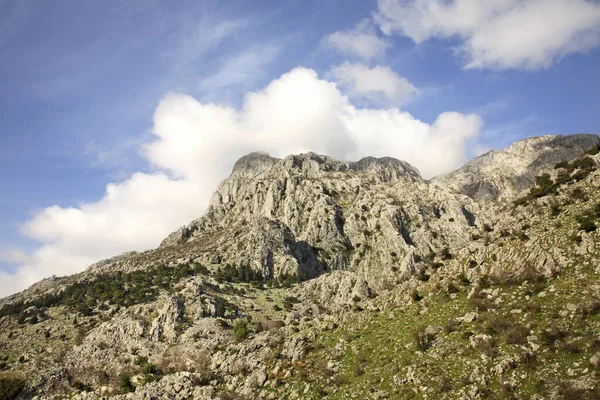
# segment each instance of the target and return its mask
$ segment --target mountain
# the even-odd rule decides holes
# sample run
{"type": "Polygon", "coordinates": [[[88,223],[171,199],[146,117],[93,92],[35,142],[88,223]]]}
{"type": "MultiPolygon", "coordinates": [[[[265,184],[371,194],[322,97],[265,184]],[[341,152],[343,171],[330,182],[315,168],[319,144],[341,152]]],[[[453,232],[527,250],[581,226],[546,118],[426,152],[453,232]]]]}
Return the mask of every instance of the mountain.
{"type": "Polygon", "coordinates": [[[596,231],[600,216],[599,138],[593,135],[535,137],[477,158],[451,174],[427,182],[411,164],[390,158],[369,158],[347,163],[311,152],[278,159],[259,152],[242,157],[215,192],[204,215],[166,237],[157,249],[127,253],[89,266],[84,272],[68,277],[46,279],[23,292],[0,301],[0,399],[101,398],[243,399],[528,398],[598,398],[600,359],[600,241],[596,231]]]}
{"type": "Polygon", "coordinates": [[[599,141],[598,135],[586,134],[578,134],[569,136],[549,135],[525,139],[514,143],[505,150],[493,150],[467,163],[452,173],[434,178],[432,181],[478,200],[487,200],[510,199],[515,197],[535,183],[535,176],[550,169],[557,163],[574,159],[587,150],[597,145],[599,141]]]}

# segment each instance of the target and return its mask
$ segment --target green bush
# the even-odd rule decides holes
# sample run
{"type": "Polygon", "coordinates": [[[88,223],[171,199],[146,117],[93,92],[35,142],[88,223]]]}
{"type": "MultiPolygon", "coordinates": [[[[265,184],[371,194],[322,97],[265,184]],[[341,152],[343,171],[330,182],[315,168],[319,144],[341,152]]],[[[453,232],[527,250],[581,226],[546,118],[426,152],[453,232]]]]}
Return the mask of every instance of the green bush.
{"type": "Polygon", "coordinates": [[[137,356],[134,360],[134,364],[138,366],[140,366],[146,364],[148,361],[148,357],[142,356],[137,356]]]}
{"type": "Polygon", "coordinates": [[[239,320],[235,323],[234,328],[234,334],[237,341],[239,342],[243,341],[248,338],[248,337],[251,332],[248,326],[248,322],[245,320],[239,320]]]}
{"type": "Polygon", "coordinates": [[[579,224],[579,230],[582,230],[586,232],[591,232],[596,231],[597,227],[594,221],[595,217],[594,213],[589,212],[587,212],[577,217],[577,221],[579,224]]]}
{"type": "Polygon", "coordinates": [[[448,247],[445,247],[442,251],[441,255],[444,260],[449,260],[453,258],[453,256],[450,251],[448,247]]]}
{"type": "Polygon", "coordinates": [[[424,282],[429,281],[430,277],[430,275],[423,269],[422,268],[419,272],[418,278],[419,280],[424,282]]]}
{"type": "Polygon", "coordinates": [[[452,282],[448,284],[447,289],[447,293],[452,294],[457,293],[461,290],[452,282]]]}
{"type": "Polygon", "coordinates": [[[417,302],[421,301],[423,297],[421,296],[417,290],[414,290],[412,293],[411,297],[413,301],[417,302]]]}
{"type": "Polygon", "coordinates": [[[227,305],[227,301],[222,298],[218,297],[216,298],[215,299],[215,308],[214,317],[219,318],[221,318],[225,316],[227,305]]]}
{"type": "Polygon", "coordinates": [[[141,370],[141,372],[145,375],[156,375],[158,372],[158,370],[155,364],[147,362],[147,363],[144,364],[141,370]]]}
{"type": "Polygon", "coordinates": [[[17,376],[0,376],[0,400],[11,400],[16,399],[25,387],[25,381],[17,376]]]}
{"type": "Polygon", "coordinates": [[[427,332],[425,326],[421,326],[416,328],[412,331],[412,335],[414,344],[417,350],[423,352],[430,348],[435,338],[434,336],[427,332]]]}
{"type": "Polygon", "coordinates": [[[119,374],[119,386],[122,393],[129,393],[134,391],[134,388],[129,374],[125,372],[123,372],[119,374]]]}
{"type": "Polygon", "coordinates": [[[588,199],[587,195],[584,190],[580,189],[582,188],[576,187],[571,193],[571,198],[583,201],[587,201],[588,199]]]}
{"type": "Polygon", "coordinates": [[[168,289],[185,277],[205,273],[207,268],[197,264],[184,264],[173,267],[161,266],[147,270],[134,271],[129,273],[118,272],[114,274],[101,275],[92,280],[78,282],[71,285],[59,293],[45,296],[26,303],[18,302],[6,305],[0,309],[0,318],[9,315],[21,315],[25,309],[34,306],[39,309],[62,305],[77,311],[85,316],[91,316],[94,312],[93,307],[98,303],[108,303],[120,306],[128,306],[155,301],[160,289],[168,289]]]}

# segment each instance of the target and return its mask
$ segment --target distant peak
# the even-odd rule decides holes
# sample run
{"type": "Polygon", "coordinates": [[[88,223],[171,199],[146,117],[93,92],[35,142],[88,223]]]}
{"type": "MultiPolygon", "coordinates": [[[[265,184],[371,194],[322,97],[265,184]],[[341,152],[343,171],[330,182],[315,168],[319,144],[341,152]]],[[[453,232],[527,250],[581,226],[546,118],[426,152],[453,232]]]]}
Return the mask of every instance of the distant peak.
{"type": "Polygon", "coordinates": [[[418,169],[407,162],[390,157],[383,157],[379,158],[373,157],[365,157],[356,162],[350,163],[350,168],[357,171],[389,170],[392,170],[396,172],[397,177],[401,175],[405,176],[407,175],[416,180],[421,180],[422,178],[418,169]]]}
{"type": "Polygon", "coordinates": [[[231,175],[236,175],[250,178],[255,177],[266,172],[272,168],[280,159],[270,156],[269,153],[256,151],[243,156],[234,164],[231,175]]]}

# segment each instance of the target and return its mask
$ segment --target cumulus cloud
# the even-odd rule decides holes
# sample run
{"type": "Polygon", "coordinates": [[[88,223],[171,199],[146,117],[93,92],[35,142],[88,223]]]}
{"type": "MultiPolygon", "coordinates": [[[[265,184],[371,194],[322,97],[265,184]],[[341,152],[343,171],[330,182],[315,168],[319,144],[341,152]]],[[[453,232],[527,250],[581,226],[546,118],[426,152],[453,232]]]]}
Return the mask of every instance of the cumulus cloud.
{"type": "Polygon", "coordinates": [[[155,111],[153,132],[154,140],[143,146],[142,153],[157,172],[135,174],[125,181],[108,185],[104,197],[96,202],[69,208],[54,206],[42,210],[21,227],[24,235],[42,242],[42,246],[33,254],[23,259],[16,274],[0,273],[0,296],[20,290],[46,276],[68,274],[81,271],[85,266],[104,258],[129,250],[142,250],[154,247],[171,231],[201,215],[212,192],[220,180],[227,176],[235,160],[250,151],[263,150],[277,156],[309,151],[328,154],[343,160],[355,160],[365,156],[392,156],[414,163],[426,177],[451,170],[464,162],[467,142],[481,131],[481,119],[476,115],[465,115],[451,112],[442,114],[431,124],[416,119],[411,115],[398,109],[362,109],[355,107],[334,83],[321,79],[311,69],[297,68],[274,80],[264,89],[247,95],[243,105],[238,109],[220,105],[202,103],[188,95],[174,94],[165,97],[155,111]]]}
{"type": "Polygon", "coordinates": [[[416,87],[405,78],[398,75],[390,68],[386,66],[376,66],[372,68],[362,64],[352,63],[346,62],[333,68],[330,73],[333,79],[339,83],[350,96],[364,97],[374,101],[386,100],[397,104],[405,102],[411,98],[417,91],[416,87]]]}
{"type": "Polygon", "coordinates": [[[559,59],[569,54],[583,52],[600,45],[600,3],[585,0],[452,0],[379,0],[378,9],[373,16],[385,35],[400,34],[411,38],[416,44],[432,38],[458,38],[461,42],[456,51],[465,59],[465,68],[518,69],[533,69],[546,68],[559,59]]]}
{"type": "Polygon", "coordinates": [[[367,60],[382,56],[390,45],[390,43],[377,35],[376,31],[369,20],[362,20],[353,30],[347,31],[337,31],[329,35],[325,38],[324,43],[329,47],[335,49],[341,53],[348,56],[357,57],[367,60]]]}

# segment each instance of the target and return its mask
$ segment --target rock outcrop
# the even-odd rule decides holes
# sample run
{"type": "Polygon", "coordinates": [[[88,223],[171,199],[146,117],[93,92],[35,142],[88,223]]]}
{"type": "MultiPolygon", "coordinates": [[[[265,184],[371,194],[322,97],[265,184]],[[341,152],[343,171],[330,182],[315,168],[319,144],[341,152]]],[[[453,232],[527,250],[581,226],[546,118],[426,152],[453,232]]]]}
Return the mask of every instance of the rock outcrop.
{"type": "Polygon", "coordinates": [[[279,160],[260,154],[251,154],[239,160],[230,177],[221,183],[214,195],[204,216],[173,233],[161,244],[161,248],[188,243],[209,243],[211,258],[206,261],[238,266],[249,265],[265,277],[274,278],[284,275],[297,275],[304,279],[334,270],[354,271],[374,288],[392,285],[415,273],[414,257],[425,257],[448,247],[463,246],[481,220],[477,215],[480,206],[469,199],[441,189],[434,190],[410,164],[390,158],[368,158],[352,163],[345,163],[309,152],[279,160]]]}
{"type": "Polygon", "coordinates": [[[600,141],[598,135],[588,134],[577,134],[568,136],[550,135],[529,138],[516,142],[504,150],[493,150],[470,161],[452,173],[433,178],[432,182],[451,189],[477,200],[487,200],[512,199],[535,183],[535,176],[552,169],[554,165],[560,162],[574,159],[587,150],[597,145],[600,141]]]}

